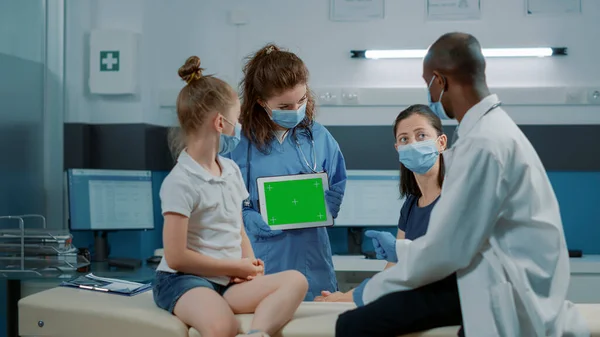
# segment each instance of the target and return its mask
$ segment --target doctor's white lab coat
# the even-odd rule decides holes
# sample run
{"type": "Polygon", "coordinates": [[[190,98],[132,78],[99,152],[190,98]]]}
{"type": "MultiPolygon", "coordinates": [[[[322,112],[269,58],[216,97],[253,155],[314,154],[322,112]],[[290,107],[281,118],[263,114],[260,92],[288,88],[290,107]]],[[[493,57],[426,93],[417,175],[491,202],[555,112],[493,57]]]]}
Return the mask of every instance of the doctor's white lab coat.
{"type": "Polygon", "coordinates": [[[396,265],[376,275],[366,284],[362,300],[367,304],[388,293],[411,289],[431,283],[457,272],[465,335],[469,337],[496,336],[589,336],[590,332],[574,305],[565,299],[570,280],[569,260],[557,200],[544,168],[536,152],[528,140],[504,110],[499,107],[490,109],[499,103],[497,95],[490,95],[467,112],[458,129],[458,139],[446,155],[446,175],[440,199],[432,212],[427,234],[414,241],[398,240],[396,245],[398,258],[396,265]]]}

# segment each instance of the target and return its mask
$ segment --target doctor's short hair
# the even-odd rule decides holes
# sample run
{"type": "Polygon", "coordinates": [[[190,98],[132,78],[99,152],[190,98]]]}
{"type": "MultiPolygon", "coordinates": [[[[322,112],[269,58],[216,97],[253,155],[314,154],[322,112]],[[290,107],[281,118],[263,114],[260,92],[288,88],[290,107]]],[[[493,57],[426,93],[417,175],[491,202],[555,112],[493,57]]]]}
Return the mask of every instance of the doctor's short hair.
{"type": "Polygon", "coordinates": [[[240,84],[242,100],[240,118],[239,122],[242,126],[242,133],[262,152],[267,154],[270,150],[269,145],[274,138],[274,132],[275,125],[269,116],[268,112],[259,104],[259,100],[266,101],[273,97],[292,89],[300,84],[307,84],[307,95],[306,118],[294,129],[309,129],[313,124],[315,112],[315,100],[308,86],[309,72],[304,62],[295,54],[285,50],[274,44],[267,44],[255,53],[249,56],[243,69],[244,76],[240,84]]]}
{"type": "MultiPolygon", "coordinates": [[[[393,126],[393,134],[395,139],[398,126],[402,121],[414,115],[422,116],[427,119],[430,125],[435,129],[438,136],[444,135],[441,119],[426,105],[416,104],[410,106],[404,110],[397,116],[393,126]]],[[[415,175],[400,162],[400,193],[403,198],[409,195],[420,197],[422,193],[416,181],[415,175]]],[[[445,172],[444,159],[441,153],[439,157],[440,163],[440,167],[437,180],[440,188],[443,184],[445,172]]]]}
{"type": "Polygon", "coordinates": [[[169,129],[168,139],[169,145],[172,155],[176,158],[185,147],[186,137],[197,132],[209,115],[215,113],[224,113],[234,105],[237,98],[237,94],[231,86],[224,81],[211,75],[205,75],[201,72],[205,69],[200,67],[200,58],[196,56],[191,56],[186,60],[185,64],[178,69],[178,74],[186,84],[180,91],[176,101],[176,110],[179,123],[179,127],[169,129]]]}

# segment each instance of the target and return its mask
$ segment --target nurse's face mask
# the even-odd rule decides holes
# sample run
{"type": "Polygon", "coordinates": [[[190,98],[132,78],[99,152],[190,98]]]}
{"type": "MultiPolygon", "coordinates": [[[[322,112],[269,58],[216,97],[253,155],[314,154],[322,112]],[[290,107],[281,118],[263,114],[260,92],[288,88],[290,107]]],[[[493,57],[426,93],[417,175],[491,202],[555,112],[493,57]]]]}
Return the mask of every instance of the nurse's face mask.
{"type": "Polygon", "coordinates": [[[221,115],[222,119],[233,127],[233,135],[229,135],[224,133],[220,133],[219,150],[218,154],[223,155],[229,153],[235,149],[239,143],[241,138],[241,128],[239,123],[234,123],[230,121],[225,117],[221,115]]]}
{"type": "Polygon", "coordinates": [[[297,126],[305,117],[306,103],[305,103],[296,110],[271,110],[271,117],[274,122],[282,127],[287,129],[291,129],[297,126]]]}
{"type": "Polygon", "coordinates": [[[271,108],[265,101],[264,105],[266,110],[270,110],[270,118],[278,125],[287,129],[292,129],[302,122],[306,116],[307,97],[306,86],[302,84],[278,97],[271,98],[270,100],[276,109],[271,108]],[[278,102],[277,105],[273,104],[273,101],[278,102]]]}

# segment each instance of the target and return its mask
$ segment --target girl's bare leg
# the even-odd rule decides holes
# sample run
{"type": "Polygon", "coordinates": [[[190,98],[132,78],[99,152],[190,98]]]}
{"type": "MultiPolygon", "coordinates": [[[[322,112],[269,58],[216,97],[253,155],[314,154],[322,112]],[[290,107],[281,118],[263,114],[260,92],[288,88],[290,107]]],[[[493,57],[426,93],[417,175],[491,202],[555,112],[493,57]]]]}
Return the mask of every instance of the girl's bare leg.
{"type": "Polygon", "coordinates": [[[256,330],[269,334],[273,334],[281,329],[290,320],[305,296],[308,289],[308,283],[305,277],[301,273],[292,270],[264,276],[258,277],[251,281],[232,286],[223,296],[235,314],[248,313],[254,313],[254,318],[252,323],[251,330],[256,330]]]}

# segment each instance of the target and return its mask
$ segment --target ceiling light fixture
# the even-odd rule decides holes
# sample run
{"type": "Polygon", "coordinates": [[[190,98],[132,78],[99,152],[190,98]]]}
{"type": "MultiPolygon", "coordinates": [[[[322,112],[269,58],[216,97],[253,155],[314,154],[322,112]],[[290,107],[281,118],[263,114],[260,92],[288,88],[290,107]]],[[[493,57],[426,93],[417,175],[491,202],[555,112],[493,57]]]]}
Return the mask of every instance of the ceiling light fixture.
{"type": "MultiPolygon", "coordinates": [[[[483,55],[486,57],[503,57],[507,58],[512,57],[538,57],[561,56],[567,55],[567,47],[544,47],[542,48],[486,48],[482,49],[483,55]]],[[[351,58],[376,59],[399,59],[422,58],[426,55],[427,51],[426,49],[406,49],[404,50],[351,50],[351,58]]]]}

